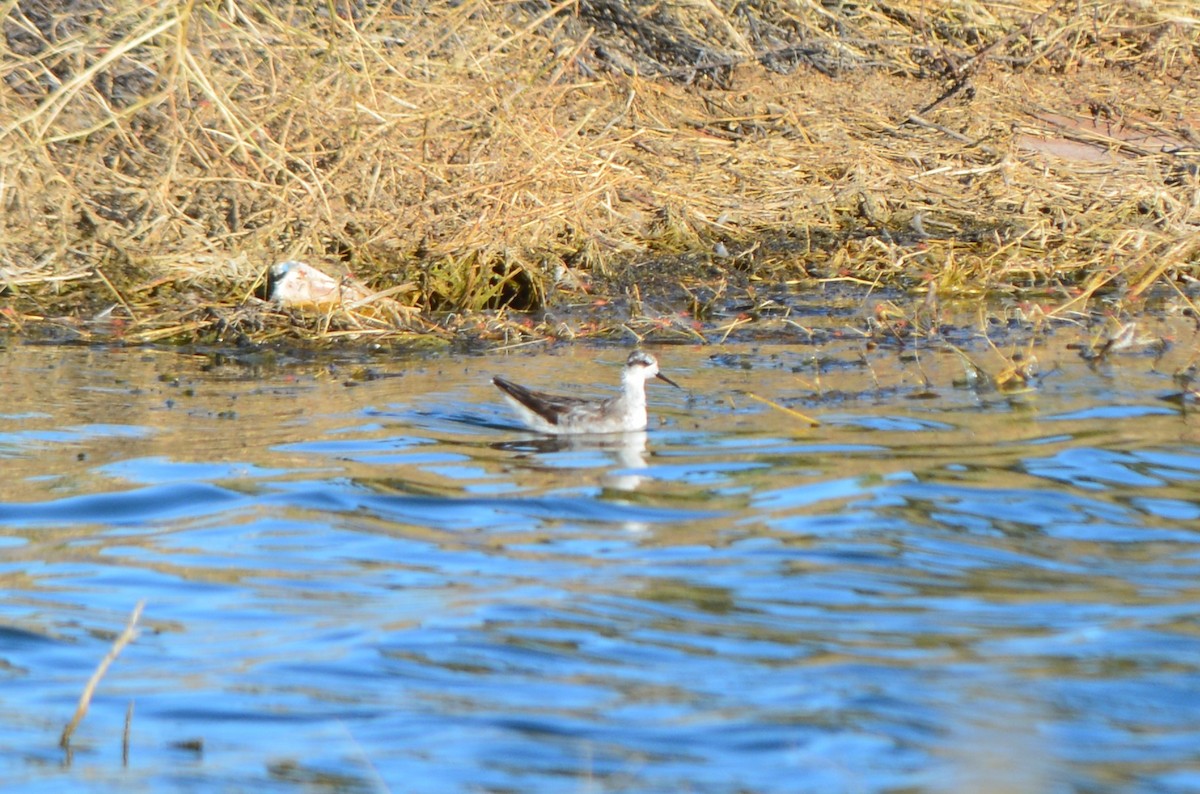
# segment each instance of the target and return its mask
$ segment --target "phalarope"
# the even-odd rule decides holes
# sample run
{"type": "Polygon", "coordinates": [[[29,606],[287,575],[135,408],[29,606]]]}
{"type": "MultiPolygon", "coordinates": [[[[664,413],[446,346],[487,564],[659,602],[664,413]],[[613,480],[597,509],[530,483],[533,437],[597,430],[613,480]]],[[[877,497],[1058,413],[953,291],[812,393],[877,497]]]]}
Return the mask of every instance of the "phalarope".
{"type": "Polygon", "coordinates": [[[657,360],[650,354],[636,350],[627,358],[622,377],[622,393],[606,400],[590,400],[572,396],[556,395],[531,390],[498,376],[494,377],[493,381],[524,422],[533,430],[550,434],[612,433],[645,430],[648,421],[646,403],[645,382],[654,376],[678,388],[682,388],[660,372],[657,360]]]}

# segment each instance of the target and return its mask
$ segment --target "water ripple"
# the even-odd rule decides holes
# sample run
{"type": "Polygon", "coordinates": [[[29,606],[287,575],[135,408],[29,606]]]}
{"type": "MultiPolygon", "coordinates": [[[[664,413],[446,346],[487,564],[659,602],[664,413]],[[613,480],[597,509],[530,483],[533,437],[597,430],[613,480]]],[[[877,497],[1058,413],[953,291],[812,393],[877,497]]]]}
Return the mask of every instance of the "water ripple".
{"type": "MultiPolygon", "coordinates": [[[[0,729],[4,783],[29,790],[632,791],[1191,791],[1197,771],[1200,658],[1195,629],[1200,577],[1199,439],[1191,416],[1147,408],[1144,398],[1170,381],[1156,370],[1109,379],[1064,355],[1064,376],[1024,396],[919,384],[906,364],[834,339],[853,363],[822,370],[820,394],[801,388],[791,365],[811,361],[811,349],[664,349],[692,393],[652,392],[652,429],[629,438],[545,439],[515,427],[485,377],[493,371],[543,383],[586,381],[609,362],[571,354],[399,359],[382,350],[372,364],[404,377],[363,380],[350,390],[320,367],[247,365],[146,350],[135,356],[64,350],[52,401],[45,398],[45,357],[7,351],[10,402],[0,441],[6,476],[0,487],[0,672],[7,680],[0,729]],[[108,669],[68,756],[57,738],[87,680],[140,600],[146,601],[139,636],[108,669]],[[824,419],[816,429],[744,396],[749,390],[824,419]],[[127,709],[132,702],[129,766],[120,761],[127,709]]],[[[939,377],[939,350],[925,350],[921,383],[939,377]]]]}

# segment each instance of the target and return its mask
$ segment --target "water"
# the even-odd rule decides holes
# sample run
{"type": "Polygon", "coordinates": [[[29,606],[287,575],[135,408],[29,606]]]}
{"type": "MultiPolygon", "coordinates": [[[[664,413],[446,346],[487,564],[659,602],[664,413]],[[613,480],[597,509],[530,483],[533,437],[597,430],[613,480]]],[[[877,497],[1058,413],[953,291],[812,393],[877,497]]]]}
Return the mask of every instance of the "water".
{"type": "MultiPolygon", "coordinates": [[[[1164,357],[1138,348],[1089,365],[1067,344],[1088,336],[1065,329],[1038,343],[1043,379],[1016,395],[971,386],[957,353],[933,346],[865,350],[861,340],[655,348],[664,368],[687,392],[651,384],[652,425],[648,434],[561,443],[520,431],[487,380],[493,372],[535,385],[611,384],[627,349],[575,347],[468,356],[232,360],[155,350],[55,348],[9,344],[0,354],[5,400],[0,416],[0,777],[11,788],[65,791],[723,792],[840,791],[1200,792],[1200,428],[1194,415],[1167,399],[1196,342],[1183,337],[1164,357]],[[67,752],[57,742],[87,680],[141,600],[140,633],[108,670],[67,752]],[[746,392],[820,418],[814,429],[746,392]]],[[[1000,355],[976,340],[969,355],[997,371],[1000,355]]]]}

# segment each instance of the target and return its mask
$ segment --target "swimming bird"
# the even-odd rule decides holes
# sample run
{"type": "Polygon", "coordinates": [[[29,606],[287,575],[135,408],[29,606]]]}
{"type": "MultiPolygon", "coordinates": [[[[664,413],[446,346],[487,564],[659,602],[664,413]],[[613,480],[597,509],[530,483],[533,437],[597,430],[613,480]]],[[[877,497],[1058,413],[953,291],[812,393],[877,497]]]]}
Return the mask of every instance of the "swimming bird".
{"type": "Polygon", "coordinates": [[[590,400],[572,396],[555,395],[529,389],[498,376],[493,378],[493,382],[527,426],[536,431],[551,434],[611,433],[644,430],[648,421],[646,403],[645,383],[651,378],[658,378],[677,388],[682,388],[660,372],[657,360],[651,355],[642,351],[634,351],[628,358],[623,369],[621,394],[605,400],[590,400]]]}

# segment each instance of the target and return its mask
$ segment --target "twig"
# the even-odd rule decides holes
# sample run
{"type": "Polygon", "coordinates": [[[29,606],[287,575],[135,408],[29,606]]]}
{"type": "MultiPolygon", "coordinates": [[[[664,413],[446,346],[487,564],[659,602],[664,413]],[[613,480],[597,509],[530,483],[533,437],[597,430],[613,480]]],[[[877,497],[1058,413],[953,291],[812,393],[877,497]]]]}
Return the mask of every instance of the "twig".
{"type": "Polygon", "coordinates": [[[1043,21],[1065,1],[1056,0],[1050,7],[1018,29],[999,39],[978,49],[974,54],[961,63],[951,65],[955,78],[953,85],[939,97],[905,120],[905,123],[920,123],[913,120],[931,112],[962,92],[972,88],[970,79],[976,67],[993,52],[1022,36],[1029,35],[1032,30],[1043,21]]]}
{"type": "Polygon", "coordinates": [[[724,331],[717,344],[724,344],[727,338],[730,334],[734,330],[742,325],[753,322],[753,319],[748,317],[738,317],[725,326],[715,329],[717,331],[724,331]]]}
{"type": "Polygon", "coordinates": [[[114,295],[128,314],[131,319],[137,324],[138,318],[122,294],[104,273],[98,265],[94,267],[94,273],[114,295]]]}
{"type": "Polygon", "coordinates": [[[816,427],[820,426],[821,422],[800,412],[782,405],[773,401],[750,392],[746,392],[747,396],[754,400],[767,405],[774,409],[784,413],[805,423],[812,427],[816,427]]]}
{"type": "Polygon", "coordinates": [[[956,66],[956,72],[960,75],[974,66],[999,48],[1005,46],[1020,37],[1029,35],[1034,28],[1039,25],[1063,4],[1065,0],[1056,0],[1041,13],[1016,30],[1012,31],[1008,35],[981,48],[964,62],[956,66]]]}
{"type": "Polygon", "coordinates": [[[134,701],[130,700],[127,709],[123,733],[122,750],[122,765],[128,767],[131,725],[134,708],[134,701]]]}
{"type": "Polygon", "coordinates": [[[69,748],[71,736],[78,725],[87,712],[96,687],[108,668],[127,644],[135,638],[137,633],[135,627],[145,604],[144,600],[137,603],[124,630],[115,640],[107,655],[103,658],[83,691],[75,712],[72,718],[65,728],[60,739],[60,747],[69,748]]]}
{"type": "Polygon", "coordinates": [[[936,130],[959,142],[969,144],[973,142],[972,139],[942,125],[931,122],[927,120],[918,114],[914,113],[909,116],[904,122],[907,123],[936,130]]]}

